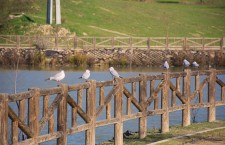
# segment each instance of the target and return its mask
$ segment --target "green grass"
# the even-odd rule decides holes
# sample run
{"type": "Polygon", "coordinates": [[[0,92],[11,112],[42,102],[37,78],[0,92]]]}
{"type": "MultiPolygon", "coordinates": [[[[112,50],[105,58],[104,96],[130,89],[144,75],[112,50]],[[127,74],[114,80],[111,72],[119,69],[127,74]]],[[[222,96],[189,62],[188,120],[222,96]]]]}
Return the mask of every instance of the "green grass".
{"type": "MultiPolygon", "coordinates": [[[[134,36],[157,37],[163,37],[167,35],[171,37],[221,37],[225,35],[225,0],[205,0],[205,5],[195,4],[200,0],[193,0],[189,1],[185,0],[148,0],[145,2],[140,2],[136,0],[61,0],[62,27],[65,27],[75,32],[79,36],[113,36],[134,36]]],[[[37,23],[45,24],[46,20],[46,0],[39,0],[37,5],[39,5],[37,13],[31,13],[27,14],[37,23]]]]}
{"type": "MultiPolygon", "coordinates": [[[[170,131],[167,133],[160,133],[160,130],[157,129],[153,130],[148,130],[147,135],[144,139],[139,139],[138,137],[138,133],[135,133],[134,135],[127,137],[129,138],[124,138],[124,140],[123,144],[126,145],[144,145],[158,141],[166,139],[173,137],[180,136],[184,135],[201,131],[209,129],[221,127],[225,126],[225,121],[218,121],[214,122],[210,122],[212,123],[206,122],[198,123],[194,123],[186,127],[182,127],[181,125],[175,125],[170,127],[170,131]]],[[[218,137],[217,140],[222,139],[220,138],[224,139],[225,135],[225,131],[224,129],[222,134],[220,131],[221,136],[217,135],[213,135],[219,130],[215,131],[212,131],[204,133],[203,132],[203,137],[205,134],[207,135],[216,138],[216,136],[218,137]]],[[[178,141],[177,140],[173,140],[162,144],[163,145],[171,144],[172,145],[177,144],[178,141]]],[[[99,145],[111,145],[114,143],[112,142],[104,142],[99,145]]],[[[200,135],[198,134],[193,136],[195,137],[196,138],[200,135]]],[[[181,144],[185,142],[183,142],[178,143],[181,144]]]]}

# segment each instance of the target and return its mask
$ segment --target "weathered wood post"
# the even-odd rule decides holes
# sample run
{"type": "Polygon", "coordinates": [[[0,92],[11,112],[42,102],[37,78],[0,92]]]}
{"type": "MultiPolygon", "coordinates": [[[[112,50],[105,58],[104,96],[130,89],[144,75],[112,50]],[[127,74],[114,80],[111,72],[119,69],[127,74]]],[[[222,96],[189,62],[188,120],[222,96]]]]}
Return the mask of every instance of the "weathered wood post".
{"type": "Polygon", "coordinates": [[[76,49],[78,45],[78,40],[77,36],[74,36],[74,49],[76,49]]]}
{"type": "Polygon", "coordinates": [[[7,145],[8,143],[8,95],[6,94],[0,94],[0,144],[3,145],[7,145]]]}
{"type": "Polygon", "coordinates": [[[146,105],[147,99],[147,79],[145,75],[140,75],[141,77],[141,81],[139,83],[139,94],[140,100],[139,98],[140,103],[143,108],[142,115],[143,113],[143,116],[139,118],[139,138],[141,138],[141,139],[146,137],[147,133],[147,103],[146,105]]]}
{"type": "Polygon", "coordinates": [[[61,131],[61,137],[57,139],[57,145],[66,145],[67,143],[67,131],[66,133],[67,125],[67,100],[66,100],[68,93],[68,86],[64,84],[61,84],[60,86],[62,89],[62,98],[61,102],[60,102],[58,107],[57,122],[57,130],[60,131],[61,131]]]}
{"type": "Polygon", "coordinates": [[[39,109],[40,111],[39,106],[39,95],[40,97],[39,89],[35,88],[31,88],[28,90],[30,90],[34,92],[32,98],[30,98],[28,104],[29,102],[29,119],[28,117],[29,121],[29,126],[31,130],[33,133],[33,143],[34,145],[38,145],[37,138],[39,135],[39,109]]]}
{"type": "Polygon", "coordinates": [[[224,37],[222,37],[221,39],[220,48],[222,52],[224,48],[224,37]]]}
{"type": "Polygon", "coordinates": [[[208,93],[208,97],[210,98],[208,98],[210,105],[210,107],[208,109],[208,121],[211,122],[216,120],[216,111],[215,100],[216,94],[215,90],[216,86],[216,73],[215,71],[217,70],[214,69],[209,70],[211,71],[209,78],[208,93]]]}
{"type": "Polygon", "coordinates": [[[186,72],[186,76],[184,77],[183,84],[183,90],[184,96],[185,96],[187,101],[183,110],[182,109],[183,113],[183,117],[182,115],[183,122],[183,126],[187,126],[190,125],[190,86],[191,70],[189,69],[185,69],[184,72],[186,72]]]}
{"type": "MultiPolygon", "coordinates": [[[[118,78],[119,79],[116,79],[117,84],[116,85],[118,86],[118,90],[114,96],[115,97],[114,104],[115,114],[115,118],[118,120],[116,124],[115,122],[114,129],[114,133],[115,143],[113,144],[118,145],[122,145],[123,143],[123,129],[122,112],[122,105],[123,89],[123,84],[122,79],[118,78]]],[[[116,87],[115,85],[114,87],[116,87]]]]}
{"type": "Polygon", "coordinates": [[[91,119],[90,126],[88,130],[86,132],[86,145],[95,145],[95,127],[96,115],[95,117],[96,111],[96,81],[94,80],[90,80],[89,83],[90,83],[90,87],[87,90],[87,102],[86,106],[87,114],[91,119]]]}
{"type": "Polygon", "coordinates": [[[20,47],[20,35],[16,35],[16,48],[19,49],[20,47]]]}
{"type": "Polygon", "coordinates": [[[151,45],[150,44],[150,40],[151,40],[148,36],[147,41],[147,48],[150,49],[151,45]]]}
{"type": "Polygon", "coordinates": [[[164,111],[162,115],[161,116],[161,126],[162,130],[161,128],[162,133],[170,132],[169,131],[169,89],[170,76],[169,72],[165,72],[164,74],[163,72],[164,78],[164,80],[163,80],[165,84],[164,85],[162,89],[162,98],[161,102],[162,104],[162,108],[164,111]]]}

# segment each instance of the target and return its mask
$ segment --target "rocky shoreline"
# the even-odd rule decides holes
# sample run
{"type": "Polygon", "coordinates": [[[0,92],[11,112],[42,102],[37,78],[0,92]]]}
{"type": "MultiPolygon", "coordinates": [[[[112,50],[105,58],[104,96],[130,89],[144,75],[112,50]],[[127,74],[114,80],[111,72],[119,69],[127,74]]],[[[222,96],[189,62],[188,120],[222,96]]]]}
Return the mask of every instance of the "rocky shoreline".
{"type": "Polygon", "coordinates": [[[225,51],[217,50],[162,50],[140,49],[123,49],[119,48],[109,49],[106,48],[102,49],[75,49],[53,50],[43,50],[31,48],[29,49],[4,48],[0,48],[0,65],[11,65],[16,63],[28,65],[78,65],[83,64],[92,66],[95,65],[105,65],[140,66],[158,66],[162,64],[166,59],[170,65],[175,66],[181,66],[184,58],[191,62],[196,61],[202,66],[208,65],[215,66],[225,66],[225,51]]]}

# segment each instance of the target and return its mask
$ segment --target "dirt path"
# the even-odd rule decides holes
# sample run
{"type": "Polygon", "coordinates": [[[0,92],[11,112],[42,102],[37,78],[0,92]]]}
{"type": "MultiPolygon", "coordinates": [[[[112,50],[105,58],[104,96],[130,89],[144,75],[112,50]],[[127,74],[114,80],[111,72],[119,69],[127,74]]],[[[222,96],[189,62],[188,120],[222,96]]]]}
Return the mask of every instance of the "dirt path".
{"type": "MultiPolygon", "coordinates": [[[[217,128],[209,129],[193,133],[185,135],[174,137],[167,139],[163,140],[148,144],[146,145],[155,145],[160,143],[164,143],[168,141],[179,139],[192,136],[195,135],[208,132],[211,131],[219,130],[221,129],[225,129],[225,127],[219,127],[217,128]]],[[[203,142],[202,140],[200,144],[196,142],[197,145],[203,144],[206,145],[210,144],[214,143],[212,144],[216,143],[217,145],[224,144],[224,142],[222,142],[219,140],[215,142],[213,142],[209,140],[204,140],[203,142]]],[[[192,145],[196,143],[192,142],[191,145],[192,143],[192,145]]]]}

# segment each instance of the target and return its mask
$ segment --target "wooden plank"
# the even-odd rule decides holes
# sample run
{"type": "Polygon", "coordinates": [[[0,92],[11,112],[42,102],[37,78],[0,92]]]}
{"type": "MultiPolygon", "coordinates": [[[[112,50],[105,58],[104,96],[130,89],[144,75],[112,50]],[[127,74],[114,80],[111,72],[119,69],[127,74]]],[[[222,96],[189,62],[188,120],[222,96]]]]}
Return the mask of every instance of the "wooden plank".
{"type": "Polygon", "coordinates": [[[57,138],[57,145],[66,145],[67,143],[67,131],[66,133],[67,125],[67,102],[68,90],[68,86],[64,84],[61,84],[60,86],[62,89],[62,99],[59,103],[58,109],[57,120],[57,131],[61,131],[62,133],[61,137],[59,138],[57,138]]]}
{"type": "Polygon", "coordinates": [[[77,92],[77,98],[78,100],[77,101],[80,108],[82,108],[82,104],[83,94],[83,89],[79,89],[77,92]]]}
{"type": "MultiPolygon", "coordinates": [[[[143,106],[139,104],[139,103],[135,97],[133,96],[132,95],[127,89],[124,85],[123,90],[123,92],[126,97],[131,99],[131,101],[134,105],[139,111],[143,111],[143,106]]],[[[143,102],[142,101],[142,103],[143,103],[143,102]]]]}
{"type": "Polygon", "coordinates": [[[74,127],[67,129],[67,133],[68,135],[80,132],[88,130],[90,128],[90,124],[82,124],[84,125],[80,125],[76,127],[74,127]]]}
{"type": "Polygon", "coordinates": [[[10,102],[14,102],[22,100],[31,98],[34,94],[33,93],[35,92],[31,91],[28,91],[19,93],[15,94],[12,94],[8,96],[9,103],[10,102]]]}
{"type": "Polygon", "coordinates": [[[104,87],[99,87],[99,93],[100,91],[99,96],[100,94],[99,101],[99,105],[104,105],[104,87]]]}
{"type": "Polygon", "coordinates": [[[7,145],[8,143],[8,95],[6,94],[0,94],[0,139],[1,137],[0,142],[0,144],[3,145],[7,145]]]}
{"type": "Polygon", "coordinates": [[[122,111],[122,104],[123,88],[123,84],[122,79],[118,78],[120,79],[116,79],[117,84],[118,88],[118,92],[116,94],[114,98],[115,98],[114,102],[115,114],[115,118],[119,119],[119,120],[114,126],[114,136],[115,140],[114,145],[122,145],[123,143],[123,128],[122,113],[123,109],[122,111]]]}
{"type": "Polygon", "coordinates": [[[142,112],[136,112],[138,113],[134,113],[129,115],[124,115],[123,117],[123,121],[126,121],[136,119],[142,117],[143,117],[143,116],[142,112]]]}
{"type": "Polygon", "coordinates": [[[83,110],[73,99],[68,93],[67,98],[68,105],[69,103],[70,105],[71,106],[74,108],[77,108],[77,113],[83,118],[86,123],[88,123],[92,120],[91,119],[83,110]]]}
{"type": "Polygon", "coordinates": [[[91,121],[89,123],[90,127],[86,131],[86,145],[91,145],[95,144],[95,128],[96,112],[96,106],[95,108],[96,102],[96,82],[95,80],[91,80],[90,82],[89,80],[90,86],[90,88],[88,88],[87,93],[87,107],[86,105],[87,114],[91,119],[91,121]]]}
{"type": "Polygon", "coordinates": [[[39,136],[37,140],[38,140],[38,143],[41,143],[56,139],[60,137],[61,137],[62,133],[63,132],[52,132],[54,133],[39,136]]]}
{"type": "Polygon", "coordinates": [[[157,87],[156,88],[154,92],[153,91],[153,95],[152,93],[151,95],[147,100],[148,107],[150,104],[151,106],[151,104],[154,99],[156,99],[157,96],[160,91],[164,85],[165,83],[165,81],[161,81],[157,87]]]}
{"type": "Polygon", "coordinates": [[[73,107],[75,108],[72,108],[72,114],[71,112],[72,120],[72,127],[75,127],[73,128],[77,127],[77,107],[73,107]]]}
{"type": "MultiPolygon", "coordinates": [[[[50,120],[51,116],[54,116],[54,111],[58,106],[58,105],[61,101],[63,97],[62,94],[58,94],[54,100],[53,100],[52,104],[48,107],[47,105],[48,105],[46,101],[48,100],[45,100],[45,108],[46,112],[47,110],[49,111],[44,114],[47,114],[43,117],[41,119],[39,122],[40,125],[39,128],[40,126],[39,130],[41,130],[45,127],[46,123],[46,122],[50,120]]],[[[45,99],[47,99],[46,97],[45,99]]]]}
{"type": "Polygon", "coordinates": [[[211,105],[208,109],[208,121],[211,122],[215,121],[216,119],[216,109],[215,105],[216,99],[216,75],[215,71],[216,71],[215,69],[211,69],[211,73],[209,77],[208,95],[209,99],[208,97],[209,102],[211,105]]]}
{"type": "Polygon", "coordinates": [[[48,125],[48,133],[53,133],[54,131],[54,115],[53,115],[49,118],[48,125]]]}
{"type": "Polygon", "coordinates": [[[115,96],[117,92],[118,94],[119,87],[118,86],[114,86],[114,87],[108,94],[105,98],[104,104],[99,106],[96,110],[96,117],[99,116],[99,115],[104,108],[105,105],[106,107],[107,103],[108,105],[111,100],[114,94],[115,96]]]}
{"type": "Polygon", "coordinates": [[[19,117],[23,122],[25,118],[25,100],[21,100],[20,102],[19,100],[19,117]]]}
{"type": "Polygon", "coordinates": [[[191,77],[191,71],[192,70],[188,69],[183,70],[185,71],[187,75],[184,78],[183,83],[184,93],[182,93],[186,96],[186,100],[187,100],[185,103],[186,105],[183,111],[182,120],[183,120],[182,124],[183,122],[183,126],[187,126],[190,125],[190,118],[191,120],[190,116],[191,118],[190,113],[190,85],[191,85],[190,83],[191,79],[190,81],[191,77]]]}
{"type": "Polygon", "coordinates": [[[112,118],[110,119],[98,121],[97,120],[95,126],[98,127],[109,125],[118,123],[120,120],[121,119],[116,118],[112,118]]]}
{"type": "Polygon", "coordinates": [[[222,87],[224,87],[225,85],[225,83],[217,77],[216,78],[216,83],[217,83],[222,87]]]}
{"type": "Polygon", "coordinates": [[[6,107],[8,108],[8,113],[9,117],[13,120],[11,121],[18,121],[18,125],[21,130],[26,134],[28,138],[32,138],[33,136],[33,134],[29,127],[18,117],[17,117],[16,113],[12,110],[10,106],[6,107]]]}
{"type": "Polygon", "coordinates": [[[13,121],[12,124],[12,131],[11,129],[12,133],[12,143],[13,145],[17,145],[18,143],[18,121],[13,121]]]}
{"type": "Polygon", "coordinates": [[[111,119],[111,104],[109,102],[106,106],[106,118],[107,120],[111,119]]]}
{"type": "Polygon", "coordinates": [[[146,105],[147,97],[147,80],[145,75],[141,75],[142,79],[139,83],[139,98],[140,96],[139,100],[140,104],[142,104],[141,108],[142,107],[141,113],[142,111],[142,117],[139,118],[139,138],[142,139],[146,137],[147,133],[147,103],[146,105]]]}
{"type": "Polygon", "coordinates": [[[38,145],[38,144],[37,140],[36,140],[39,134],[39,105],[40,107],[39,102],[39,95],[40,97],[39,89],[33,88],[35,89],[31,89],[29,90],[34,91],[34,96],[28,100],[29,107],[28,110],[29,115],[28,118],[29,126],[31,130],[33,133],[33,143],[34,145],[38,145]]]}
{"type": "Polygon", "coordinates": [[[164,133],[168,132],[169,130],[169,87],[171,86],[170,83],[170,74],[167,72],[165,73],[164,74],[165,77],[164,78],[165,83],[162,89],[161,95],[162,95],[161,100],[162,106],[161,104],[163,111],[164,109],[164,111],[161,116],[161,132],[164,133]]]}
{"type": "Polygon", "coordinates": [[[199,102],[203,103],[203,95],[202,97],[203,93],[202,92],[204,87],[206,86],[209,80],[208,76],[205,80],[204,78],[204,81],[199,85],[198,86],[197,88],[199,88],[195,90],[190,96],[190,101],[194,99],[199,92],[200,97],[199,95],[199,102]]]}
{"type": "Polygon", "coordinates": [[[187,98],[186,98],[182,95],[180,91],[179,92],[170,80],[169,82],[169,86],[172,91],[176,91],[175,92],[177,96],[184,105],[187,101],[187,98]]]}

